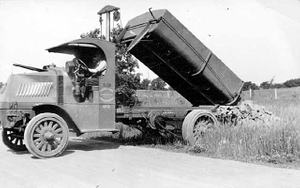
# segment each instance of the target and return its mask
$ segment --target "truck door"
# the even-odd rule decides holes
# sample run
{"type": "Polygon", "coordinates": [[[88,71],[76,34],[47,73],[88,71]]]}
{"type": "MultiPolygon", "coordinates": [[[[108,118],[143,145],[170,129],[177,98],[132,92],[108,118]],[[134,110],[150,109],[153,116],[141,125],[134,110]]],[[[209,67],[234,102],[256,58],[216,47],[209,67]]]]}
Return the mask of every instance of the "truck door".
{"type": "MultiPolygon", "coordinates": [[[[102,130],[115,130],[115,44],[100,39],[88,38],[86,39],[78,39],[52,48],[46,49],[51,52],[71,54],[80,59],[88,66],[92,65],[93,56],[96,52],[100,52],[103,56],[103,58],[107,63],[105,75],[97,77],[97,81],[96,85],[85,85],[84,90],[78,90],[81,95],[76,94],[82,98],[79,100],[75,100],[74,88],[76,89],[75,81],[71,77],[70,81],[64,81],[65,83],[69,82],[70,86],[65,87],[64,98],[66,99],[64,103],[64,108],[70,115],[77,125],[79,129],[83,132],[102,130]]],[[[95,68],[94,66],[89,68],[95,68]]],[[[84,85],[81,84],[80,87],[84,85]]]]}

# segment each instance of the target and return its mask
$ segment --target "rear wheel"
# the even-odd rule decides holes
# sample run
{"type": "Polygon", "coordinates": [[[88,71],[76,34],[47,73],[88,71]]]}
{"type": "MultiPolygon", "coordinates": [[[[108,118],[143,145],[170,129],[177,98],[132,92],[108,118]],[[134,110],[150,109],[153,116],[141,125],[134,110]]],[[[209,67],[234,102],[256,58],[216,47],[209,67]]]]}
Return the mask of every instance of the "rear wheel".
{"type": "Polygon", "coordinates": [[[35,116],[28,124],[25,130],[24,138],[27,149],[35,156],[39,158],[46,158],[59,156],[63,152],[67,146],[69,139],[69,132],[67,124],[59,115],[52,113],[42,113],[35,116]]]}
{"type": "Polygon", "coordinates": [[[23,123],[22,119],[21,121],[16,122],[15,126],[11,128],[3,128],[2,133],[2,139],[4,144],[9,148],[15,151],[25,151],[27,150],[24,142],[24,128],[22,127],[23,123]]]}
{"type": "Polygon", "coordinates": [[[201,139],[207,134],[211,131],[218,126],[218,122],[216,118],[212,113],[199,110],[194,110],[187,115],[183,121],[182,130],[183,139],[187,141],[192,145],[194,145],[198,143],[201,143],[201,139]]]}

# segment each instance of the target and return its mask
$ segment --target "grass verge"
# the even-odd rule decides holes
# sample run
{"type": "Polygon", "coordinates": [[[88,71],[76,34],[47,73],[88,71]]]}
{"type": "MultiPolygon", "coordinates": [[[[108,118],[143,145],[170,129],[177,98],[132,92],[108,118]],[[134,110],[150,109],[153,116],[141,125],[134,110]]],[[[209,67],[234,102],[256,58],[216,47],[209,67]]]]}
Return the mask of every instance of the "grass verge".
{"type": "Polygon", "coordinates": [[[145,147],[152,147],[174,152],[178,152],[209,157],[234,160],[269,165],[279,167],[300,169],[300,110],[300,101],[290,101],[276,100],[268,101],[264,100],[257,103],[264,105],[269,110],[279,117],[280,121],[264,122],[256,123],[248,122],[241,125],[231,126],[222,125],[203,137],[201,141],[194,146],[190,146],[180,138],[163,138],[156,134],[150,134],[144,135],[138,130],[122,124],[117,125],[121,131],[117,134],[111,135],[95,133],[86,136],[89,138],[113,141],[126,145],[139,145],[145,147]]]}

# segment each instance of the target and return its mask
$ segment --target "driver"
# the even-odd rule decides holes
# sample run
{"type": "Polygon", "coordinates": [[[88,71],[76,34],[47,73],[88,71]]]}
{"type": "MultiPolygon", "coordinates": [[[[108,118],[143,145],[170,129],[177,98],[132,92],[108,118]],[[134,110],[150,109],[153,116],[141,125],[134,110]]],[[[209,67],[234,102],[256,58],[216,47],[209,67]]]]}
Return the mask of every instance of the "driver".
{"type": "Polygon", "coordinates": [[[72,61],[68,61],[66,64],[66,70],[69,75],[73,80],[75,85],[74,89],[74,93],[77,97],[78,96],[82,95],[82,97],[85,97],[87,92],[89,91],[91,86],[98,86],[99,84],[99,76],[103,76],[106,74],[107,64],[103,57],[99,54],[95,55],[90,54],[86,54],[86,56],[79,56],[81,55],[75,56],[75,57],[72,61]]]}
{"type": "Polygon", "coordinates": [[[92,61],[86,61],[88,62],[87,66],[79,57],[74,58],[73,62],[76,64],[79,64],[78,60],[79,61],[85,66],[82,66],[83,69],[87,71],[84,71],[84,76],[86,79],[86,86],[97,86],[99,83],[99,76],[103,76],[106,74],[107,64],[106,62],[101,55],[102,54],[97,54],[90,60],[92,61]]]}
{"type": "Polygon", "coordinates": [[[107,65],[106,61],[102,59],[101,55],[98,55],[94,57],[93,60],[93,64],[95,64],[95,68],[88,68],[89,72],[90,72],[94,75],[100,76],[104,76],[106,72],[107,65]]]}

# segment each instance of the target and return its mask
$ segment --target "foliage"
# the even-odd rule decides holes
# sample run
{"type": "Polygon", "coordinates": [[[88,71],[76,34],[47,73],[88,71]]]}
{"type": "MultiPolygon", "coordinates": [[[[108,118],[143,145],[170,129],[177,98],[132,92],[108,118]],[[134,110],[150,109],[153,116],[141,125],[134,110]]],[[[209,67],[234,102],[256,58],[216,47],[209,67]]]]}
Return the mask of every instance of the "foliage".
{"type": "Polygon", "coordinates": [[[283,84],[277,83],[273,84],[268,81],[265,81],[261,83],[259,87],[261,89],[266,89],[281,88],[285,88],[285,85],[283,84]]]}
{"type": "Polygon", "coordinates": [[[82,38],[98,38],[105,39],[105,37],[103,34],[102,36],[99,28],[97,28],[95,29],[90,31],[86,33],[83,33],[79,36],[82,38]]]}
{"type": "MultiPolygon", "coordinates": [[[[138,68],[138,64],[136,59],[130,54],[126,52],[126,45],[118,43],[116,46],[115,60],[116,64],[116,101],[117,105],[121,105],[128,106],[132,104],[136,101],[135,93],[136,89],[140,87],[140,74],[135,73],[135,68],[138,68]]],[[[101,35],[99,28],[91,31],[90,32],[84,33],[79,36],[82,38],[99,38],[104,39],[105,37],[101,35]]],[[[112,30],[111,34],[112,38],[114,38],[119,35],[119,34],[123,29],[119,25],[112,30]]]]}
{"type": "Polygon", "coordinates": [[[298,79],[292,79],[288,80],[282,84],[286,87],[296,87],[300,86],[300,78],[296,78],[298,79]]]}
{"type": "Polygon", "coordinates": [[[140,86],[138,89],[141,90],[167,90],[174,91],[174,90],[171,86],[167,86],[166,82],[164,81],[160,78],[156,78],[152,80],[151,80],[147,78],[141,81],[140,86]]]}
{"type": "Polygon", "coordinates": [[[300,78],[296,78],[298,79],[292,79],[288,80],[283,83],[276,83],[274,84],[269,82],[271,81],[265,81],[260,84],[260,88],[263,89],[280,88],[287,88],[296,87],[300,86],[300,78]]]}
{"type": "Polygon", "coordinates": [[[167,90],[165,89],[166,83],[166,82],[160,78],[158,77],[151,81],[150,88],[150,90],[167,90]]]}
{"type": "Polygon", "coordinates": [[[265,81],[261,83],[259,87],[262,89],[270,89],[271,87],[271,85],[269,81],[265,81]]]}
{"type": "Polygon", "coordinates": [[[251,82],[252,81],[248,81],[244,83],[243,88],[243,89],[241,90],[246,91],[250,89],[255,90],[259,89],[259,88],[256,84],[251,82]]]}
{"type": "Polygon", "coordinates": [[[152,80],[145,78],[147,79],[143,79],[141,83],[139,88],[137,89],[144,90],[149,90],[150,85],[151,81],[152,80]]]}
{"type": "Polygon", "coordinates": [[[0,83],[0,91],[1,89],[4,84],[1,82],[0,83]]]}

